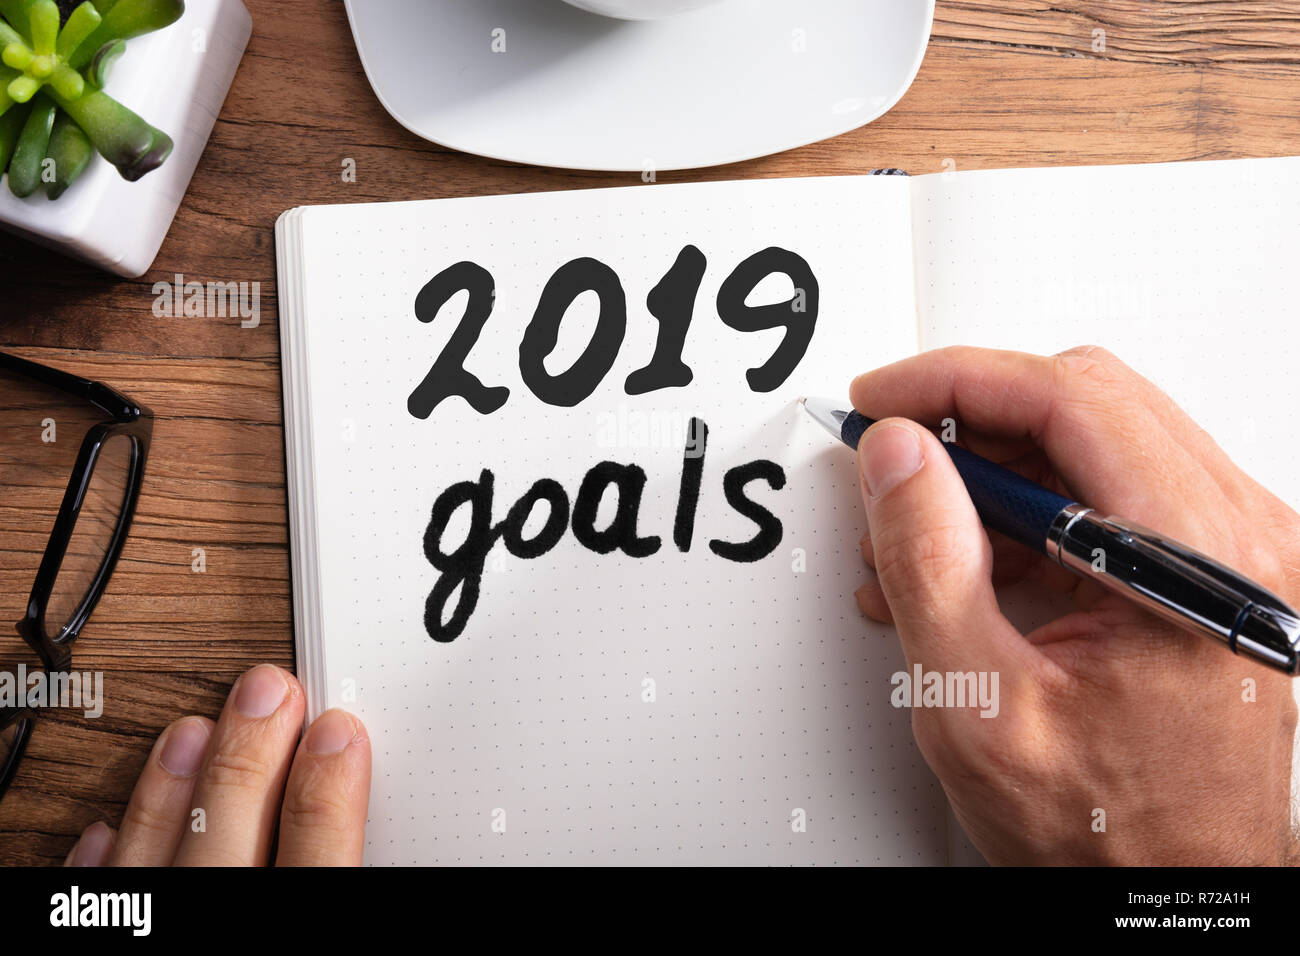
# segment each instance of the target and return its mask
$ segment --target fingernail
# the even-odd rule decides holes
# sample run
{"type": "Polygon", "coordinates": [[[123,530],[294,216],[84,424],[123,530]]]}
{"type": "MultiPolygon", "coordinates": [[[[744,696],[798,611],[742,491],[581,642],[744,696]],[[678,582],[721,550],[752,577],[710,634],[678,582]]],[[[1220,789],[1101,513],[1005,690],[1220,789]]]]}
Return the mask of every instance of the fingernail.
{"type": "Polygon", "coordinates": [[[75,867],[98,867],[105,861],[113,846],[114,838],[112,830],[105,823],[97,822],[84,831],[74,849],[68,865],[75,867]]]}
{"type": "Polygon", "coordinates": [[[269,664],[264,664],[256,667],[242,676],[236,689],[234,701],[236,708],[244,715],[251,718],[264,718],[275,712],[287,695],[289,688],[288,684],[279,668],[269,664]]]}
{"type": "Polygon", "coordinates": [[[311,725],[305,740],[305,749],[310,753],[316,755],[327,755],[336,754],[344,750],[355,736],[355,725],[351,717],[344,710],[332,709],[323,714],[311,725]]]}
{"type": "Polygon", "coordinates": [[[902,425],[885,425],[869,429],[859,446],[859,462],[862,479],[871,497],[877,498],[887,493],[903,481],[919,471],[923,463],[923,456],[920,442],[912,430],[902,425]]]}
{"type": "Polygon", "coordinates": [[[199,770],[206,752],[211,730],[203,720],[189,719],[180,722],[170,728],[159,757],[160,764],[172,775],[182,777],[192,776],[199,770]]]}

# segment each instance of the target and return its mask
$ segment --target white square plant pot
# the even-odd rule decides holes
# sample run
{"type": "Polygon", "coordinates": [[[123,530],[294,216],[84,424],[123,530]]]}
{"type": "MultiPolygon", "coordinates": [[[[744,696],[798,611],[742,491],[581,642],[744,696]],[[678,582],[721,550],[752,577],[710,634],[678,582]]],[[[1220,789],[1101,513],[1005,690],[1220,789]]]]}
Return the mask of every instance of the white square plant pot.
{"type": "Polygon", "coordinates": [[[182,18],[164,29],[129,40],[106,83],[104,91],[173,139],[175,148],[163,164],[134,183],[123,179],[115,168],[97,153],[81,176],[56,200],[48,200],[42,188],[23,200],[13,195],[6,181],[0,184],[0,227],[124,277],[138,277],[149,269],[168,231],[201,156],[251,34],[251,18],[241,0],[187,0],[182,18]]]}

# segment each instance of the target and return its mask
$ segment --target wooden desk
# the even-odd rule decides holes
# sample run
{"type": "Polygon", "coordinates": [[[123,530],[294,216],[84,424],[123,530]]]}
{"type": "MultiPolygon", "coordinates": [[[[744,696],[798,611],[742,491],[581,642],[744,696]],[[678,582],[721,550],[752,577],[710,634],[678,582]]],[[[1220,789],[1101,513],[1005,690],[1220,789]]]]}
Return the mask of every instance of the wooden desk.
{"type": "MultiPolygon", "coordinates": [[[[299,204],[423,198],[637,184],[639,177],[523,167],[455,153],[412,137],[382,110],[363,77],[341,3],[318,0],[245,0],[254,18],[254,36],[189,192],[151,272],[139,280],[121,280],[0,235],[0,346],[107,381],[153,408],[158,416],[150,467],[134,530],[108,593],[76,646],[75,667],[105,670],[106,708],[100,720],[55,713],[40,722],[14,785],[0,805],[0,862],[59,863],[85,825],[102,818],[116,826],[154,737],[172,718],[194,712],[215,716],[233,678],[255,662],[293,665],[272,226],[280,211],[299,204]],[[236,319],[155,318],[153,284],[177,273],[191,280],[260,282],[261,325],[245,330],[236,319]],[[340,181],[343,158],[356,159],[356,183],[340,181]],[[190,569],[195,548],[206,550],[206,573],[190,569]]],[[[700,172],[659,175],[660,182],[851,173],[892,165],[917,173],[987,167],[1163,161],[1300,154],[1300,7],[1282,0],[1054,0],[940,0],[931,47],[913,88],[890,114],[866,128],[782,155],[700,172]]]]}

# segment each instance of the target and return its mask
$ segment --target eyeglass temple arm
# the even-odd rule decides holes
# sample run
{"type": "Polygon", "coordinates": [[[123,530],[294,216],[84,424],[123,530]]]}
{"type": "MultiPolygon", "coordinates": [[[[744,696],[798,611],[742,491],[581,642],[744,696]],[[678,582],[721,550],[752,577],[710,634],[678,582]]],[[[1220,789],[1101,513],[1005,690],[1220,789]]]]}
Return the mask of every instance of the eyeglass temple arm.
{"type": "Polygon", "coordinates": [[[130,420],[140,417],[142,410],[141,406],[105,384],[78,376],[7,353],[0,352],[0,368],[5,368],[85,399],[118,420],[130,420]]]}

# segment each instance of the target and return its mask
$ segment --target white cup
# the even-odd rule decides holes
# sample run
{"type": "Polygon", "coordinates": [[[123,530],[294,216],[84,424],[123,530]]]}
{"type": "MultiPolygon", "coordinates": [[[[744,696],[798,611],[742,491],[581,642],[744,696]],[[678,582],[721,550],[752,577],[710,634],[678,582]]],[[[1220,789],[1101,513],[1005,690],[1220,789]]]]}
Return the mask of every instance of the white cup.
{"type": "Polygon", "coordinates": [[[656,19],[706,6],[718,0],[565,0],[570,4],[587,11],[621,19],[634,20],[656,19]]]}

